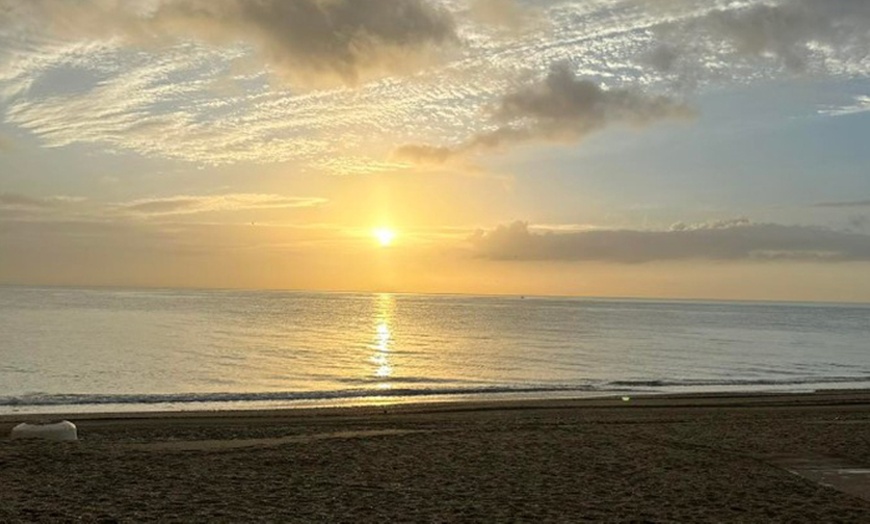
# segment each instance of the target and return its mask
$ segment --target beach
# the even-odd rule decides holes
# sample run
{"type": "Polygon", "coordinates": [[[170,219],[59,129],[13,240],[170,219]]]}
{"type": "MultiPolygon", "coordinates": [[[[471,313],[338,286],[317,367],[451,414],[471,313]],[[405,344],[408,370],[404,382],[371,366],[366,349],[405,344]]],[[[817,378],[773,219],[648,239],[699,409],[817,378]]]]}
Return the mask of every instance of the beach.
{"type": "Polygon", "coordinates": [[[870,391],[832,391],[804,394],[656,396],[606,399],[443,403],[343,408],[252,411],[86,414],[60,416],[76,423],[80,441],[64,443],[8,439],[11,428],[21,421],[47,420],[45,416],[6,415],[0,419],[0,521],[294,521],[298,522],[453,521],[688,521],[781,522],[870,521],[870,491],[863,468],[870,467],[870,391]]]}

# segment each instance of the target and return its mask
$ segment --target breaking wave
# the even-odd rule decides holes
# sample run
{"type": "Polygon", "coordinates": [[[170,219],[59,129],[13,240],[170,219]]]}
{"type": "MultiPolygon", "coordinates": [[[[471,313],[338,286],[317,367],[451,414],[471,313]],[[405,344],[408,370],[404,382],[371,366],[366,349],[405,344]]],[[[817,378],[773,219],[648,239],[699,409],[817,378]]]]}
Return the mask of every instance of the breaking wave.
{"type": "Polygon", "coordinates": [[[760,390],[766,388],[781,390],[802,390],[842,386],[870,386],[870,375],[857,376],[792,378],[785,380],[763,379],[731,380],[700,379],[672,380],[618,380],[596,384],[527,386],[445,387],[396,388],[386,389],[355,389],[311,391],[227,392],[147,394],[77,394],[31,393],[15,396],[0,397],[0,407],[92,406],[111,405],[154,405],[159,404],[188,405],[192,408],[202,404],[223,403],[245,404],[250,403],[287,403],[327,401],[360,401],[377,398],[412,400],[428,397],[455,398],[478,397],[483,398],[504,395],[525,395],[539,397],[556,396],[560,397],[602,395],[630,392],[637,393],[653,393],[706,391],[738,389],[745,390],[760,390]]]}

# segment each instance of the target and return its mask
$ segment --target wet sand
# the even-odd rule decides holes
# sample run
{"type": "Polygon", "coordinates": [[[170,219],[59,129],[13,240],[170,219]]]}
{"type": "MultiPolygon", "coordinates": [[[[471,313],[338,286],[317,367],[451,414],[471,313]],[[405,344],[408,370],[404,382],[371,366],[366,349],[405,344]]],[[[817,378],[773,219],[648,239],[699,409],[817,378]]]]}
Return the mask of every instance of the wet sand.
{"type": "Polygon", "coordinates": [[[870,392],[854,391],[791,395],[657,397],[593,400],[474,403],[330,409],[66,416],[78,425],[80,441],[67,444],[7,439],[15,423],[46,417],[0,416],[0,521],[172,521],[421,522],[493,521],[870,522],[870,442],[870,392]]]}

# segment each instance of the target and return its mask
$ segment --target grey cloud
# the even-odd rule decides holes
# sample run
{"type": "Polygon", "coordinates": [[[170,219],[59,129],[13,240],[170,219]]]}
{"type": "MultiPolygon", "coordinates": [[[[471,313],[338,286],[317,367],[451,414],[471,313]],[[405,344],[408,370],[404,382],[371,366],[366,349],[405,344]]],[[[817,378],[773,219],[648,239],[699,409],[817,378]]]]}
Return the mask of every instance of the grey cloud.
{"type": "Polygon", "coordinates": [[[396,159],[410,162],[418,164],[440,164],[447,161],[457,153],[452,148],[436,146],[410,144],[401,146],[394,150],[393,155],[396,159]]]}
{"type": "Polygon", "coordinates": [[[710,19],[711,27],[733,43],[739,52],[750,55],[774,54],[786,67],[795,70],[803,70],[806,66],[810,44],[845,45],[867,43],[870,36],[867,29],[870,25],[870,4],[864,0],[792,0],[779,5],[756,5],[742,10],[714,12],[710,19]]]}
{"type": "Polygon", "coordinates": [[[490,231],[477,231],[469,240],[480,257],[498,260],[533,260],[600,261],[631,263],[700,259],[725,261],[756,260],[870,261],[870,236],[821,228],[772,224],[755,224],[742,219],[731,223],[679,227],[666,231],[612,230],[595,230],[566,233],[536,232],[523,222],[500,226],[490,231]]]}
{"type": "Polygon", "coordinates": [[[8,193],[2,193],[0,196],[0,208],[5,209],[43,209],[51,207],[51,203],[43,199],[36,198],[18,194],[8,193]]]}
{"type": "Polygon", "coordinates": [[[63,196],[56,196],[40,198],[14,193],[0,193],[0,210],[13,211],[48,211],[70,203],[81,201],[82,199],[73,197],[63,196]]]}
{"type": "Polygon", "coordinates": [[[349,85],[379,74],[404,72],[415,67],[426,52],[456,39],[453,19],[448,12],[423,0],[159,0],[150,8],[142,4],[95,0],[72,2],[53,0],[0,0],[13,13],[28,14],[35,25],[49,19],[54,30],[69,36],[120,35],[136,43],[155,45],[178,40],[193,39],[219,44],[249,43],[279,75],[301,84],[343,83],[349,85]]]}
{"type": "Polygon", "coordinates": [[[519,131],[525,129],[531,134],[547,138],[558,137],[579,138],[613,123],[628,123],[634,125],[646,125],[655,121],[670,118],[690,117],[693,113],[690,109],[665,97],[650,97],[634,91],[620,89],[606,90],[592,82],[576,78],[568,66],[564,64],[555,65],[543,83],[511,93],[504,97],[495,113],[496,119],[503,122],[531,120],[528,124],[513,128],[519,131]]]}
{"type": "Polygon", "coordinates": [[[287,197],[279,195],[265,194],[251,194],[241,193],[210,196],[177,196],[162,198],[142,199],[118,205],[118,210],[126,213],[143,216],[155,216],[178,215],[220,211],[232,211],[248,209],[271,209],[309,207],[320,205],[326,202],[325,199],[313,197],[287,197]]]}
{"type": "Polygon", "coordinates": [[[667,73],[673,71],[678,60],[679,60],[681,53],[675,46],[667,44],[661,44],[656,47],[642,56],[644,62],[658,70],[667,73]]]}
{"type": "Polygon", "coordinates": [[[688,106],[663,96],[648,96],[635,90],[619,89],[608,90],[591,81],[577,78],[568,64],[560,63],[553,66],[543,82],[509,93],[503,96],[491,114],[492,120],[499,125],[495,130],[477,134],[458,146],[451,148],[422,145],[405,145],[394,151],[402,159],[427,163],[441,163],[455,156],[481,150],[493,149],[505,145],[535,141],[570,142],[582,140],[588,135],[614,124],[624,124],[641,127],[660,120],[690,118],[695,114],[688,106]]]}
{"type": "Polygon", "coordinates": [[[870,223],[870,216],[862,214],[860,215],[854,215],[850,217],[847,222],[850,228],[861,230],[867,227],[870,223]]]}
{"type": "Polygon", "coordinates": [[[752,225],[752,223],[747,217],[739,217],[739,218],[724,220],[715,220],[699,223],[690,223],[678,222],[671,225],[670,231],[684,231],[725,229],[737,227],[747,227],[752,225]]]}
{"type": "Polygon", "coordinates": [[[670,72],[682,51],[696,47],[709,38],[713,45],[725,44],[742,57],[771,57],[793,72],[805,71],[819,47],[834,48],[837,53],[861,58],[866,56],[866,48],[870,43],[870,3],[865,0],[788,0],[775,3],[759,3],[713,10],[688,22],[666,23],[658,30],[669,42],[651,54],[649,63],[664,72],[670,72]],[[677,45],[673,45],[674,35],[682,35],[683,40],[677,45]]]}
{"type": "Polygon", "coordinates": [[[870,200],[858,200],[854,201],[826,202],[818,203],[813,207],[826,208],[845,208],[866,207],[870,207],[870,200]]]}

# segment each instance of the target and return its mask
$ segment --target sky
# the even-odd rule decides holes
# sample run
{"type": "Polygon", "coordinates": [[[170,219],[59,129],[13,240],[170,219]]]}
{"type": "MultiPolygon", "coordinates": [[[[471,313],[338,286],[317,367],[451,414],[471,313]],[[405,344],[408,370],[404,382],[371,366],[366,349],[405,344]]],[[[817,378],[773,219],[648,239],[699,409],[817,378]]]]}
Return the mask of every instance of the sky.
{"type": "Polygon", "coordinates": [[[0,0],[0,285],[179,287],[870,302],[870,1],[850,0],[0,0]]]}

